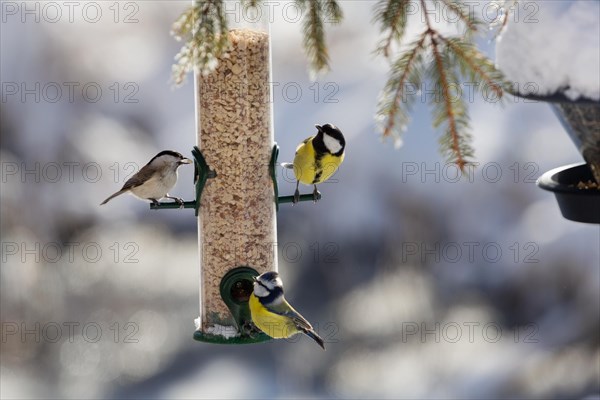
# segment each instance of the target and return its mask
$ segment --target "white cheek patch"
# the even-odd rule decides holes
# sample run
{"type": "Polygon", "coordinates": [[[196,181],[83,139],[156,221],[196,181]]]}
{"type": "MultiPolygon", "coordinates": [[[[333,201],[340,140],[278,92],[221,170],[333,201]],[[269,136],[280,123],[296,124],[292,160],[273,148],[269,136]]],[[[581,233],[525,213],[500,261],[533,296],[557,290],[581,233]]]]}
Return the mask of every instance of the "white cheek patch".
{"type": "Polygon", "coordinates": [[[336,139],[326,134],[323,135],[323,140],[326,147],[332,154],[335,154],[339,152],[342,148],[342,146],[340,142],[336,139]]]}
{"type": "Polygon", "coordinates": [[[268,290],[261,285],[257,283],[255,283],[254,286],[254,294],[258,297],[266,297],[270,294],[268,290]]]}

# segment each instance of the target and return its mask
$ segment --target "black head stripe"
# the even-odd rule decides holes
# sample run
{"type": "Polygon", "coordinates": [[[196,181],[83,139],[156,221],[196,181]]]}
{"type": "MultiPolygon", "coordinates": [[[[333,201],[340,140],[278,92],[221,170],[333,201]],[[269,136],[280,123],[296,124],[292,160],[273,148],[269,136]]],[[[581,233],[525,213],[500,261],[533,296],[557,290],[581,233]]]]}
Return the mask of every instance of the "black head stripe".
{"type": "Polygon", "coordinates": [[[280,276],[279,275],[277,272],[273,271],[269,271],[269,272],[264,273],[259,277],[267,281],[273,280],[280,276]]]}
{"type": "Polygon", "coordinates": [[[269,292],[270,292],[269,288],[259,280],[256,280],[256,284],[257,283],[261,286],[266,290],[269,292]]]}
{"type": "Polygon", "coordinates": [[[171,150],[166,150],[162,151],[153,157],[148,163],[148,164],[152,163],[155,159],[160,157],[164,155],[168,155],[172,156],[176,158],[183,159],[184,157],[182,154],[171,150]]]}
{"type": "Polygon", "coordinates": [[[313,141],[313,145],[317,154],[322,154],[330,152],[324,144],[323,135],[326,134],[334,138],[340,143],[341,147],[340,151],[339,151],[333,155],[340,156],[344,152],[345,146],[345,139],[341,131],[335,125],[329,124],[325,124],[318,129],[318,134],[314,137],[313,141]]]}
{"type": "Polygon", "coordinates": [[[264,297],[258,297],[259,300],[261,304],[267,305],[273,302],[279,297],[283,295],[283,291],[281,287],[277,287],[272,290],[269,291],[269,295],[264,297]]]}

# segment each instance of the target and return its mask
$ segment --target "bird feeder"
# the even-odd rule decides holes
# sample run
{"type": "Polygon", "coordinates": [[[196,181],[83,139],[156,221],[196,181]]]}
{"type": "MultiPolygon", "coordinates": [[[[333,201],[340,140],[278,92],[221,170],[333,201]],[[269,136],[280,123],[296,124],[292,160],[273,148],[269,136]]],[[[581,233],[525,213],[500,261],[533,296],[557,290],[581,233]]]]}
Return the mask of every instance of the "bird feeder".
{"type": "MultiPolygon", "coordinates": [[[[292,203],[294,195],[279,197],[276,176],[276,168],[279,149],[274,140],[273,125],[270,30],[266,8],[260,6],[244,8],[242,22],[229,20],[229,40],[232,46],[219,58],[217,68],[207,76],[199,72],[195,76],[195,92],[197,145],[192,152],[194,159],[196,201],[187,201],[182,205],[171,203],[152,204],[150,209],[177,208],[195,208],[198,225],[200,272],[200,314],[196,322],[195,339],[203,342],[233,344],[255,343],[271,339],[252,324],[248,303],[249,297],[253,290],[253,277],[268,271],[278,271],[278,264],[276,247],[277,237],[276,213],[280,203],[292,203]]],[[[314,201],[313,194],[300,195],[300,201],[314,201]]]]}
{"type": "Polygon", "coordinates": [[[235,24],[229,32],[230,48],[219,60],[217,68],[209,75],[195,74],[197,143],[210,171],[214,171],[215,177],[206,181],[199,203],[198,226],[200,265],[200,312],[194,338],[201,341],[221,343],[249,343],[267,340],[267,335],[253,330],[247,303],[253,288],[252,277],[268,271],[277,271],[276,237],[276,207],[270,163],[274,146],[271,74],[270,36],[268,17],[258,9],[254,21],[235,24]]]}
{"type": "Polygon", "coordinates": [[[537,181],[538,186],[554,193],[563,217],[570,220],[579,222],[600,224],[600,101],[584,98],[573,100],[561,93],[550,96],[524,96],[549,103],[571,139],[584,159],[585,163],[563,166],[544,173],[537,181]]]}

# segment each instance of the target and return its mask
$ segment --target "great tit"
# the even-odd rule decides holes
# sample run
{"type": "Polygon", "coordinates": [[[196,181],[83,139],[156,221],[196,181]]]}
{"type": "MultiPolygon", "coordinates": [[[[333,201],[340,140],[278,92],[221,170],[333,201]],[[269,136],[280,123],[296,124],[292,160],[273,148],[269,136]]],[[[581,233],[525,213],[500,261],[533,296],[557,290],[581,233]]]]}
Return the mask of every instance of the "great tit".
{"type": "Polygon", "coordinates": [[[270,271],[254,278],[254,288],[249,300],[249,306],[253,323],[261,330],[270,337],[278,339],[290,337],[300,333],[304,333],[311,338],[324,349],[324,341],[314,330],[310,323],[291,306],[284,297],[282,280],[277,272],[270,271]]]}
{"type": "Polygon", "coordinates": [[[193,163],[192,161],[176,151],[166,150],[155,155],[151,160],[126,182],[120,190],[110,196],[99,205],[103,205],[112,199],[124,193],[129,192],[143,200],[148,200],[155,204],[162,198],[167,198],[172,199],[183,206],[183,200],[179,198],[170,196],[168,193],[175,185],[178,177],[177,170],[180,165],[193,163]]]}
{"type": "Polygon", "coordinates": [[[318,131],[317,134],[306,139],[297,147],[293,164],[287,163],[282,163],[282,167],[293,168],[297,183],[293,203],[296,204],[299,200],[300,195],[299,190],[299,183],[314,185],[313,198],[315,202],[320,198],[320,194],[317,189],[317,184],[325,181],[333,175],[343,161],[345,153],[345,139],[339,128],[331,124],[326,124],[322,126],[315,125],[318,131]]]}

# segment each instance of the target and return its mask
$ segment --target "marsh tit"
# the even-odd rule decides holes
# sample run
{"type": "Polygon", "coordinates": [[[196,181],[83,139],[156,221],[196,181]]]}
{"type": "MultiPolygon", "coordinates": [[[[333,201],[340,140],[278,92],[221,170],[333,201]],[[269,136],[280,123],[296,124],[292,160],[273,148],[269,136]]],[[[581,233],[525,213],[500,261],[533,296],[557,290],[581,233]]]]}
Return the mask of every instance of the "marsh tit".
{"type": "Polygon", "coordinates": [[[193,163],[192,161],[176,151],[166,150],[155,155],[151,160],[126,182],[120,190],[110,196],[99,205],[103,205],[112,199],[124,193],[128,192],[143,200],[148,200],[157,205],[159,199],[166,198],[172,199],[183,206],[183,200],[179,198],[170,196],[168,193],[176,184],[178,176],[177,171],[180,165],[193,163]]]}
{"type": "Polygon", "coordinates": [[[300,333],[306,334],[324,349],[324,341],[314,330],[310,323],[291,306],[284,297],[282,280],[277,272],[270,271],[254,278],[254,288],[249,300],[249,306],[253,323],[262,331],[269,336],[277,339],[290,337],[300,333]]]}

